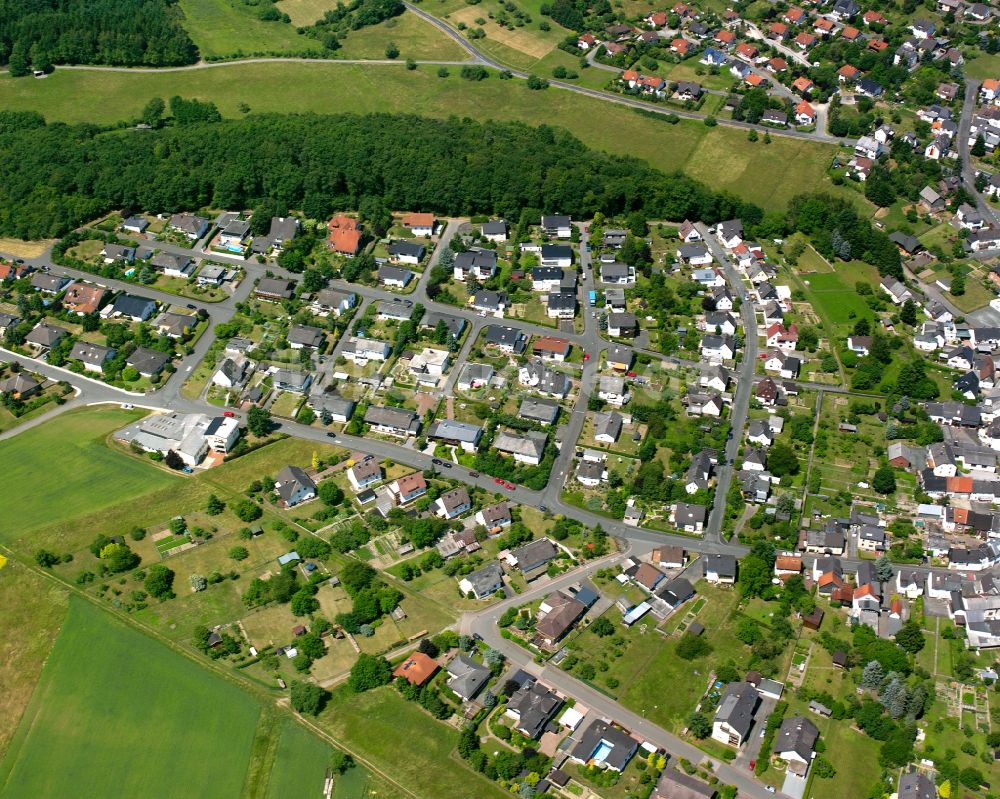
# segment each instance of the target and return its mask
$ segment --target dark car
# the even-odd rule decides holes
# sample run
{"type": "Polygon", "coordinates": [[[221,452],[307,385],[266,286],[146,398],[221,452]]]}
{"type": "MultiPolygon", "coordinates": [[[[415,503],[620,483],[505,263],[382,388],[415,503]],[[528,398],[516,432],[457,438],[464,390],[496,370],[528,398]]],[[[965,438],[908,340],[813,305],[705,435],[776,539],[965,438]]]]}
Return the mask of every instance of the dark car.
{"type": "Polygon", "coordinates": [[[480,473],[475,471],[470,471],[468,475],[475,478],[480,476],[480,473]]]}
{"type": "Polygon", "coordinates": [[[189,309],[196,309],[197,307],[196,305],[192,303],[189,303],[185,306],[189,309]]]}
{"type": "Polygon", "coordinates": [[[337,435],[336,433],[332,432],[328,432],[326,435],[332,439],[336,439],[337,435]]]}
{"type": "Polygon", "coordinates": [[[450,462],[442,462],[441,465],[442,465],[446,468],[452,468],[452,463],[450,462]]]}
{"type": "Polygon", "coordinates": [[[437,458],[432,458],[432,463],[436,465],[443,465],[443,461],[441,459],[437,458]]]}
{"type": "Polygon", "coordinates": [[[546,505],[543,504],[539,506],[539,510],[543,512],[548,512],[548,509],[546,505]]]}

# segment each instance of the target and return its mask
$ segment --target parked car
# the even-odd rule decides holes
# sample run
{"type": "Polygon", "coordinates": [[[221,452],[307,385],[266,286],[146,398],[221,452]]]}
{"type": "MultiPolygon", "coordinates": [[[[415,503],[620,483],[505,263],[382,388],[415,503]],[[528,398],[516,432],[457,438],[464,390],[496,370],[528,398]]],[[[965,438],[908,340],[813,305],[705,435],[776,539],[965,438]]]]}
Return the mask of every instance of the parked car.
{"type": "Polygon", "coordinates": [[[501,478],[494,478],[494,482],[495,484],[503,486],[506,482],[501,478]]]}
{"type": "Polygon", "coordinates": [[[470,471],[469,474],[470,477],[479,477],[480,475],[478,472],[474,471],[470,471]]]}

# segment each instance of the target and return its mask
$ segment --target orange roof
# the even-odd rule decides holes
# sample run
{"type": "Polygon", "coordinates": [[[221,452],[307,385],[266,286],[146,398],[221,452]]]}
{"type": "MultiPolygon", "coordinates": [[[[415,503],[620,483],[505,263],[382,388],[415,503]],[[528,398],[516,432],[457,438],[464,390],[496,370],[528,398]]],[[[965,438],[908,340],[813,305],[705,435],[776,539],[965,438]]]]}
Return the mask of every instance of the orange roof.
{"type": "Polygon", "coordinates": [[[789,20],[796,22],[804,17],[805,13],[804,10],[794,7],[788,9],[785,14],[784,17],[789,20]]]}
{"type": "Polygon", "coordinates": [[[781,72],[787,70],[787,62],[782,58],[774,57],[768,63],[769,68],[776,72],[781,72]]]}
{"type": "Polygon", "coordinates": [[[63,300],[63,305],[71,310],[81,314],[87,314],[95,312],[106,293],[106,289],[85,284],[74,284],[67,292],[63,300]]]}
{"type": "Polygon", "coordinates": [[[779,22],[775,22],[770,25],[770,32],[783,36],[788,30],[787,25],[779,22]]]}
{"type": "Polygon", "coordinates": [[[748,85],[755,87],[759,86],[764,83],[764,78],[756,74],[752,74],[748,75],[745,81],[748,85]]]}
{"type": "Polygon", "coordinates": [[[744,42],[737,46],[736,52],[749,58],[754,58],[757,54],[757,49],[751,45],[744,42]]]}
{"type": "Polygon", "coordinates": [[[634,70],[627,70],[622,73],[621,79],[627,82],[632,81],[637,81],[640,77],[640,73],[634,70]]]}
{"type": "Polygon", "coordinates": [[[356,219],[345,215],[337,215],[332,217],[327,224],[329,230],[341,229],[354,230],[359,229],[360,225],[356,219]]]}
{"type": "Polygon", "coordinates": [[[876,597],[877,595],[874,588],[871,584],[865,584],[855,589],[854,593],[854,597],[858,597],[862,598],[867,596],[876,597]]]}
{"type": "Polygon", "coordinates": [[[967,476],[948,477],[946,489],[949,493],[962,493],[967,494],[972,493],[973,487],[973,481],[971,477],[967,476]]]}
{"type": "Polygon", "coordinates": [[[842,33],[842,37],[850,41],[852,41],[860,36],[860,31],[856,28],[852,26],[848,26],[843,29],[842,33]]]}
{"type": "Polygon", "coordinates": [[[671,42],[670,48],[679,52],[686,52],[690,47],[690,43],[686,40],[682,38],[677,38],[671,42]]]}
{"type": "Polygon", "coordinates": [[[959,524],[966,524],[968,520],[969,509],[965,508],[955,507],[953,510],[954,521],[959,524]]]}
{"type": "Polygon", "coordinates": [[[835,572],[829,571],[831,572],[826,572],[820,576],[818,583],[819,586],[833,585],[840,588],[844,587],[846,584],[841,576],[835,572]]]}
{"type": "Polygon", "coordinates": [[[672,8],[673,12],[679,15],[682,15],[689,12],[690,8],[683,2],[679,2],[672,8]]]}
{"type": "Polygon", "coordinates": [[[533,350],[553,352],[567,352],[570,348],[570,342],[564,339],[553,337],[539,337],[532,343],[533,350]]]}
{"type": "Polygon", "coordinates": [[[832,31],[834,27],[833,22],[825,18],[821,18],[816,21],[814,28],[827,32],[832,31]]]}
{"type": "Polygon", "coordinates": [[[900,615],[903,608],[903,603],[900,597],[894,597],[891,604],[891,612],[896,615],[900,615]]]}
{"type": "Polygon", "coordinates": [[[796,106],[796,114],[807,115],[811,117],[815,116],[814,110],[810,104],[805,101],[803,101],[796,106]]]}
{"type": "Polygon", "coordinates": [[[799,45],[804,47],[811,46],[815,41],[815,37],[811,34],[803,32],[796,36],[795,41],[799,45]]]}
{"type": "Polygon", "coordinates": [[[422,686],[432,677],[439,667],[436,661],[419,651],[415,651],[393,671],[393,677],[402,677],[413,685],[422,686]]]}
{"type": "Polygon", "coordinates": [[[665,83],[664,79],[654,76],[645,76],[640,79],[640,83],[645,86],[654,88],[661,87],[665,83]]]}
{"type": "Polygon", "coordinates": [[[335,251],[342,254],[351,255],[355,255],[358,251],[363,233],[359,229],[335,228],[330,231],[328,239],[328,246],[335,251]]]}
{"type": "Polygon", "coordinates": [[[1000,80],[996,79],[985,79],[982,83],[982,88],[987,90],[995,92],[1000,88],[1000,80]]]}
{"type": "Polygon", "coordinates": [[[874,22],[883,23],[887,20],[879,12],[873,11],[867,11],[863,16],[863,20],[866,24],[870,24],[874,22]]]}
{"type": "Polygon", "coordinates": [[[727,43],[732,43],[735,39],[735,35],[733,32],[726,30],[719,30],[715,35],[715,39],[720,42],[727,43]]]}
{"type": "Polygon", "coordinates": [[[668,19],[666,12],[655,12],[649,16],[650,22],[655,25],[662,26],[666,24],[668,19]]]}
{"type": "Polygon", "coordinates": [[[426,227],[433,226],[435,219],[434,213],[411,213],[404,215],[402,221],[403,226],[408,227],[426,227]]]}
{"type": "Polygon", "coordinates": [[[801,92],[805,92],[810,91],[813,85],[812,81],[802,75],[792,83],[793,88],[801,92]]]}
{"type": "Polygon", "coordinates": [[[846,78],[852,78],[856,76],[859,72],[857,68],[849,64],[842,67],[838,70],[838,74],[846,78]]]}
{"type": "Polygon", "coordinates": [[[775,565],[777,569],[788,571],[801,571],[802,561],[800,556],[789,555],[777,556],[775,565]]]}
{"type": "Polygon", "coordinates": [[[879,52],[883,51],[889,47],[889,43],[883,40],[871,40],[868,44],[868,48],[879,52]]]}

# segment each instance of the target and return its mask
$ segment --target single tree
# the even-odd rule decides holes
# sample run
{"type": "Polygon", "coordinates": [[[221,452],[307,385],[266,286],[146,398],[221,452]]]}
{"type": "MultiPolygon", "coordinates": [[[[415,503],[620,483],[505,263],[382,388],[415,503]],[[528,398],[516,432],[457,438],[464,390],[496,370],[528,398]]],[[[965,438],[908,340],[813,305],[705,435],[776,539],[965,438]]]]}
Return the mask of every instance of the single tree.
{"type": "Polygon", "coordinates": [[[890,466],[886,465],[877,469],[873,477],[872,486],[876,492],[884,495],[893,494],[896,490],[896,483],[894,471],[890,466]]]}
{"type": "Polygon", "coordinates": [[[293,681],[291,685],[290,698],[291,705],[296,711],[307,715],[315,716],[321,711],[329,695],[323,688],[316,684],[299,681],[293,681]]]}

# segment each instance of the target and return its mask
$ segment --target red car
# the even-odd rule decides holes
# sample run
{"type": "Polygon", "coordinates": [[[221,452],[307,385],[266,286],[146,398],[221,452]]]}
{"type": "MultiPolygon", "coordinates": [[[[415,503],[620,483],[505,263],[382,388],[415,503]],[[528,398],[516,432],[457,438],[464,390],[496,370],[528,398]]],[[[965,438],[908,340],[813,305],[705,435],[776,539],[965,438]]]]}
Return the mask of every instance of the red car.
{"type": "Polygon", "coordinates": [[[630,371],[626,373],[626,377],[632,378],[637,377],[637,373],[633,371],[630,371]]]}
{"type": "Polygon", "coordinates": [[[223,416],[232,418],[236,416],[235,415],[234,412],[230,411],[224,411],[224,412],[223,416]]]}
{"type": "Polygon", "coordinates": [[[590,357],[589,353],[584,353],[583,359],[585,360],[583,361],[589,361],[590,357]]]}
{"type": "Polygon", "coordinates": [[[505,488],[512,491],[516,489],[516,485],[508,482],[504,483],[505,488]]]}
{"type": "Polygon", "coordinates": [[[495,478],[494,480],[495,484],[501,485],[501,486],[505,485],[505,481],[503,479],[499,478],[495,478]]]}

